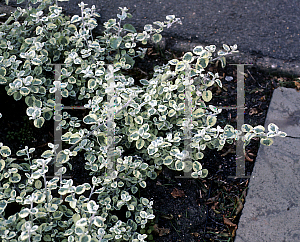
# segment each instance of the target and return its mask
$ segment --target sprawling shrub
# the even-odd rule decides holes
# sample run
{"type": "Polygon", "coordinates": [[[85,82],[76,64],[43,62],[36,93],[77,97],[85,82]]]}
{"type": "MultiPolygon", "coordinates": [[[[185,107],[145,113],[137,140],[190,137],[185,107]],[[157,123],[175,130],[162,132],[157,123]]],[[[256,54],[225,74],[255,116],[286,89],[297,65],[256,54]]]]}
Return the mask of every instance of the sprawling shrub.
{"type": "Polygon", "coordinates": [[[138,59],[145,55],[146,49],[142,47],[149,42],[158,43],[162,37],[161,32],[180,20],[173,15],[168,15],[163,23],[159,21],[145,25],[143,31],[139,32],[129,23],[123,24],[124,19],[131,17],[126,8],[120,8],[121,12],[116,19],[111,19],[104,23],[104,30],[101,35],[93,36],[93,31],[97,26],[95,7],[89,8],[83,3],[79,4],[82,14],[69,17],[62,14],[62,8],[51,0],[40,1],[30,0],[32,4],[41,3],[36,7],[18,8],[0,27],[0,84],[5,85],[7,94],[13,96],[15,100],[25,101],[28,106],[26,113],[38,129],[46,122],[55,119],[60,121],[60,128],[65,130],[61,138],[68,148],[57,151],[59,145],[49,143],[49,149],[44,152],[39,159],[33,159],[32,154],[36,149],[27,147],[17,152],[18,156],[24,157],[24,163],[17,162],[15,158],[11,158],[11,149],[0,142],[0,180],[1,184],[0,197],[0,234],[3,241],[61,241],[65,242],[80,241],[145,241],[147,235],[138,233],[140,228],[144,228],[148,221],[154,218],[152,206],[153,202],[144,197],[139,198],[135,196],[140,188],[146,188],[146,178],[156,179],[157,172],[164,165],[173,170],[190,172],[193,178],[204,178],[207,174],[207,170],[202,168],[200,161],[204,156],[203,151],[207,148],[220,150],[226,142],[243,139],[246,146],[253,137],[260,137],[263,144],[270,145],[272,136],[286,136],[274,124],[270,124],[267,133],[262,126],[253,127],[244,124],[240,132],[228,124],[223,128],[216,126],[217,116],[221,110],[211,105],[207,105],[213,95],[210,89],[214,84],[223,87],[218,74],[205,71],[209,63],[218,60],[225,66],[225,56],[236,52],[237,46],[223,45],[223,49],[217,52],[218,57],[213,57],[217,46],[196,47],[181,58],[169,60],[168,64],[155,67],[153,76],[149,79],[134,80],[128,73],[138,59]],[[75,186],[72,179],[62,179],[67,170],[67,165],[71,167],[70,159],[75,159],[79,152],[83,153],[86,161],[85,168],[92,178],[92,182],[75,186]],[[58,91],[64,99],[69,98],[82,103],[89,111],[82,121],[65,112],[60,116],[54,114],[62,109],[60,100],[55,100],[55,96],[58,91]],[[5,212],[9,204],[20,205],[20,211],[8,217],[5,212]],[[58,168],[56,176],[49,180],[46,175],[52,163],[58,168]],[[57,80],[52,79],[54,68],[56,72],[57,80]]]}

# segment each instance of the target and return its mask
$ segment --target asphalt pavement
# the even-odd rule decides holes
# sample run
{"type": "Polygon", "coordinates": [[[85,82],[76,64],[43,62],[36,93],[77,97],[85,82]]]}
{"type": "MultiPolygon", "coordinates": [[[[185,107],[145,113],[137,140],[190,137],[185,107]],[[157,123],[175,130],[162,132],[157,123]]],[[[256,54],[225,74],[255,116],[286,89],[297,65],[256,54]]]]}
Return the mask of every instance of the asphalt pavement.
{"type": "MultiPolygon", "coordinates": [[[[231,58],[232,63],[238,63],[242,64],[251,63],[256,65],[262,69],[266,69],[272,72],[278,72],[300,76],[300,50],[299,46],[300,30],[300,0],[253,0],[249,1],[243,0],[170,0],[166,1],[160,0],[114,0],[110,1],[98,0],[86,0],[83,2],[90,6],[95,5],[97,11],[101,16],[98,22],[103,23],[112,18],[117,18],[117,14],[120,13],[119,7],[127,7],[134,17],[124,22],[130,23],[139,30],[143,30],[144,24],[151,24],[155,21],[164,21],[166,15],[174,15],[182,20],[182,25],[175,25],[163,32],[165,38],[166,48],[184,52],[190,51],[194,46],[201,45],[209,45],[213,44],[220,48],[224,43],[230,45],[237,44],[240,53],[231,58]]],[[[78,4],[83,0],[69,0],[69,2],[58,2],[69,15],[81,13],[78,4]]],[[[9,0],[9,4],[17,7],[16,0],[9,0]]],[[[4,0],[0,1],[4,4],[4,0]]]]}
{"type": "MultiPolygon", "coordinates": [[[[155,21],[164,21],[167,15],[174,15],[182,20],[182,25],[175,25],[163,32],[163,35],[166,39],[166,48],[185,52],[190,50],[197,45],[209,45],[213,44],[221,48],[224,43],[230,45],[237,44],[238,49],[241,53],[232,59],[233,62],[242,64],[251,63],[258,65],[262,69],[266,69],[277,72],[283,72],[300,76],[300,50],[299,46],[300,34],[300,0],[253,0],[249,1],[243,0],[170,0],[166,1],[160,0],[114,0],[110,1],[98,0],[85,0],[84,2],[90,6],[94,5],[101,16],[100,21],[103,23],[111,18],[116,18],[116,14],[120,13],[119,7],[127,7],[134,18],[127,20],[133,25],[142,30],[144,25],[153,23],[155,21]]],[[[70,0],[69,4],[64,2],[60,3],[69,14],[79,14],[78,4],[82,0],[70,0]]]]}

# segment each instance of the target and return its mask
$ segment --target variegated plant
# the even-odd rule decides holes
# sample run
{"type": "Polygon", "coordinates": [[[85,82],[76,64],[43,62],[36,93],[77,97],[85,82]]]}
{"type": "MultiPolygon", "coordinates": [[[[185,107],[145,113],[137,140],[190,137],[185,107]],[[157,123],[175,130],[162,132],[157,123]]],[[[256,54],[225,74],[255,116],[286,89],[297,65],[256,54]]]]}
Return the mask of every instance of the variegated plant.
{"type": "MultiPolygon", "coordinates": [[[[146,49],[140,46],[150,41],[157,43],[162,39],[161,32],[180,20],[173,15],[167,16],[166,21],[146,25],[143,32],[138,33],[131,24],[121,22],[131,16],[125,8],[120,8],[122,14],[104,23],[104,33],[94,38],[91,31],[97,27],[95,7],[86,8],[84,3],[79,4],[81,16],[76,15],[71,18],[62,14],[62,8],[53,0],[31,0],[30,3],[41,3],[37,8],[17,9],[0,28],[0,84],[5,85],[8,95],[12,95],[15,100],[24,100],[28,106],[27,114],[37,128],[41,127],[46,120],[51,120],[56,106],[54,95],[60,87],[62,97],[83,101],[89,112],[82,121],[64,111],[60,119],[60,125],[65,131],[61,138],[70,148],[57,152],[58,144],[49,144],[49,150],[45,151],[39,159],[32,159],[32,154],[36,149],[27,147],[18,151],[16,155],[25,157],[22,163],[11,157],[11,149],[0,142],[0,235],[3,241],[56,241],[68,242],[79,241],[83,242],[110,241],[145,241],[148,235],[139,233],[139,228],[145,228],[148,221],[154,218],[152,206],[153,202],[144,197],[139,198],[135,196],[140,188],[145,188],[147,178],[155,179],[158,171],[164,165],[173,170],[188,172],[195,178],[207,176],[207,170],[202,168],[200,161],[204,156],[203,151],[207,148],[220,150],[224,145],[238,139],[243,139],[246,146],[253,137],[260,137],[263,144],[270,145],[273,136],[286,136],[275,124],[270,124],[266,133],[262,126],[253,127],[245,124],[240,132],[229,125],[216,127],[217,117],[221,110],[207,104],[213,97],[210,87],[214,85],[222,86],[218,73],[204,72],[209,63],[218,60],[225,66],[225,56],[236,52],[237,46],[222,45],[224,50],[217,51],[218,57],[213,58],[216,47],[212,45],[204,47],[198,46],[183,56],[180,60],[174,59],[162,66],[155,66],[153,78],[139,80],[142,86],[134,84],[134,79],[128,75],[128,70],[134,66],[135,61],[144,56],[146,49]],[[92,177],[92,184],[86,183],[75,186],[72,179],[61,179],[67,170],[67,165],[71,168],[70,159],[75,159],[79,152],[83,152],[86,160],[85,167],[92,177]],[[21,205],[21,210],[13,215],[6,217],[7,205],[11,203],[21,205]],[[53,64],[63,64],[59,81],[53,81],[53,64]],[[53,163],[58,169],[56,176],[50,180],[45,177],[53,163]],[[183,143],[190,131],[189,152],[183,143]],[[107,134],[110,128],[115,132],[113,138],[107,134]],[[49,8],[49,13],[44,13],[45,8],[49,8]],[[112,75],[114,85],[110,86],[112,75]],[[123,219],[116,215],[123,214],[123,219]],[[125,157],[124,152],[131,154],[125,157]],[[83,122],[86,128],[81,128],[83,122]]],[[[25,0],[18,0],[19,4],[25,0]]]]}

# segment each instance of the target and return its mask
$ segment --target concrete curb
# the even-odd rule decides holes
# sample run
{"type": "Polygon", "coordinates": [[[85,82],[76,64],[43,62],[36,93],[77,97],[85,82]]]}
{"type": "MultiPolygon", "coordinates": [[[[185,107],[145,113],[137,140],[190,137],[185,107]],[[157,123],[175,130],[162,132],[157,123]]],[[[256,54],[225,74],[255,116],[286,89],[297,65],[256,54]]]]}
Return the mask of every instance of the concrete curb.
{"type": "Polygon", "coordinates": [[[293,136],[284,138],[274,137],[274,143],[270,147],[260,146],[254,168],[250,179],[249,188],[246,200],[238,226],[235,242],[293,242],[300,241],[300,159],[300,139],[291,137],[300,137],[300,93],[293,89],[285,88],[279,88],[274,91],[268,112],[265,127],[270,123],[274,123],[279,126],[280,130],[286,132],[288,136],[293,136]]]}

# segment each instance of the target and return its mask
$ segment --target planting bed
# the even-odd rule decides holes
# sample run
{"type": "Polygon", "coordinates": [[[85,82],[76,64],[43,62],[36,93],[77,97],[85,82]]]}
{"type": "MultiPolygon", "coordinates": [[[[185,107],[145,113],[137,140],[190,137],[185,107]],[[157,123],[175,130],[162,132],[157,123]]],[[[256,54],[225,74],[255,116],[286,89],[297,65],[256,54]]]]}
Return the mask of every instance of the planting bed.
{"type": "MultiPolygon", "coordinates": [[[[159,172],[156,180],[148,180],[147,187],[139,192],[139,196],[147,197],[154,202],[154,210],[156,217],[153,222],[143,232],[153,234],[154,240],[159,242],[176,241],[233,241],[236,228],[247,191],[248,179],[231,179],[227,176],[235,176],[235,145],[226,145],[221,151],[211,150],[206,150],[205,155],[201,163],[204,169],[208,169],[209,173],[205,179],[179,178],[183,173],[172,171],[166,168],[159,172]]],[[[0,138],[3,143],[11,148],[13,154],[26,146],[36,148],[35,159],[47,148],[47,143],[54,143],[54,126],[53,121],[46,121],[41,129],[35,128],[32,122],[28,120],[26,113],[27,106],[23,100],[16,102],[13,97],[7,96],[4,86],[0,86],[0,97],[1,103],[0,112],[3,116],[0,120],[0,138]]],[[[264,125],[267,112],[273,90],[280,85],[294,88],[298,83],[293,78],[272,76],[265,72],[258,70],[255,66],[245,67],[245,97],[246,101],[245,122],[251,125],[264,125]]],[[[210,104],[217,106],[232,106],[236,104],[236,66],[227,65],[223,70],[217,65],[212,65],[209,69],[213,72],[218,72],[223,83],[223,88],[211,87],[215,95],[210,104]]],[[[174,58],[175,54],[168,51],[162,52],[149,47],[148,54],[145,59],[136,64],[135,68],[129,71],[136,81],[143,78],[150,78],[154,65],[165,63],[167,59],[174,58]]],[[[80,155],[71,161],[73,168],[68,174],[73,177],[75,185],[90,181],[89,172],[84,170],[85,159],[80,155]]],[[[252,140],[250,144],[246,149],[246,175],[250,175],[254,164],[259,145],[259,140],[252,140]]],[[[236,118],[236,110],[223,110],[218,119],[218,123],[223,127],[227,124],[235,126],[236,118]]],[[[82,120],[87,111],[81,110],[66,111],[82,120]]],[[[73,104],[67,100],[61,101],[66,105],[73,104]]],[[[10,156],[21,159],[15,155],[10,156]]],[[[15,212],[12,207],[11,214],[15,212]]]]}

